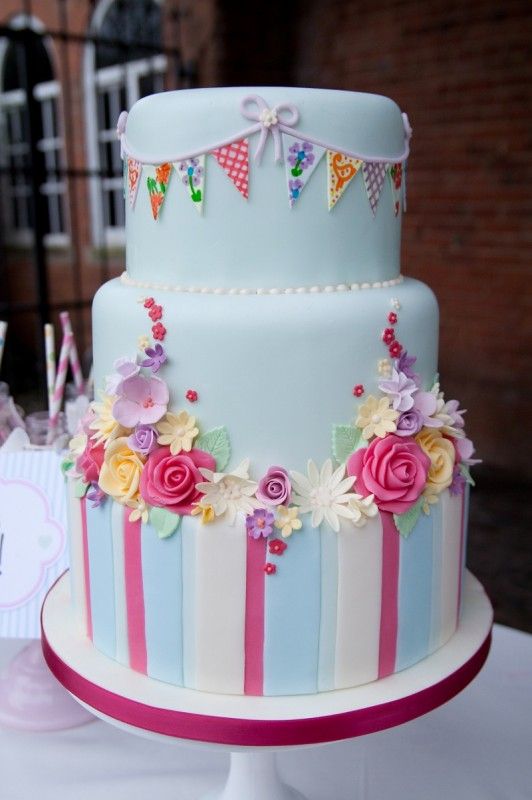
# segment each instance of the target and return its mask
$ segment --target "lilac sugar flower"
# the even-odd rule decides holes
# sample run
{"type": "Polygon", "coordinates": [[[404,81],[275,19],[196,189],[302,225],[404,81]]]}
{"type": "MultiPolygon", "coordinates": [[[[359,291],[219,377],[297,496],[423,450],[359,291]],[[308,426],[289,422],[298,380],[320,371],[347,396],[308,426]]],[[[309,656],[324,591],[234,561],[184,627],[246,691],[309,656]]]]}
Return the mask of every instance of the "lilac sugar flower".
{"type": "Polygon", "coordinates": [[[147,457],[157,446],[157,442],[158,432],[152,425],[144,424],[142,425],[138,425],[133,432],[128,438],[128,445],[131,450],[138,452],[147,457]]]}
{"type": "Polygon", "coordinates": [[[160,343],[156,343],[154,348],[146,348],[145,355],[148,357],[141,362],[141,366],[144,367],[151,368],[153,373],[156,373],[166,361],[167,357],[163,347],[160,343]]]}
{"type": "Polygon", "coordinates": [[[472,457],[475,453],[475,449],[472,440],[466,438],[455,439],[455,447],[461,462],[462,463],[468,466],[473,466],[476,464],[481,463],[481,459],[476,459],[472,457]]]}
{"type": "Polygon", "coordinates": [[[421,415],[423,426],[434,428],[442,427],[443,421],[440,419],[433,416],[437,410],[437,398],[431,392],[419,391],[414,396],[414,404],[413,408],[421,415]]]}
{"type": "Polygon", "coordinates": [[[123,381],[121,385],[121,392],[119,397],[112,407],[112,413],[115,420],[125,427],[132,428],[138,425],[151,424],[160,420],[166,412],[169,399],[168,387],[165,382],[156,377],[146,378],[141,375],[136,375],[123,381]]]}
{"type": "Polygon", "coordinates": [[[409,410],[401,413],[396,423],[397,429],[396,427],[395,435],[404,437],[409,436],[415,436],[420,431],[423,426],[423,415],[416,408],[412,408],[409,410]]]}
{"type": "Polygon", "coordinates": [[[452,426],[457,429],[463,429],[465,424],[463,416],[466,412],[466,409],[459,409],[459,401],[455,400],[448,400],[443,407],[442,412],[446,414],[450,417],[452,426]]]}
{"type": "Polygon", "coordinates": [[[395,411],[404,412],[410,410],[414,404],[413,394],[418,391],[418,387],[415,382],[403,373],[393,369],[392,374],[392,378],[384,380],[380,380],[378,384],[380,390],[389,395],[393,407],[395,411]]]}
{"type": "Polygon", "coordinates": [[[408,356],[407,351],[403,351],[400,356],[395,362],[395,367],[397,371],[402,373],[415,382],[418,387],[421,385],[420,376],[411,369],[417,360],[417,356],[408,356]]]}
{"type": "Polygon", "coordinates": [[[107,495],[103,491],[99,486],[97,482],[91,482],[91,486],[87,493],[86,497],[91,503],[92,508],[100,506],[105,500],[107,495]]]}
{"type": "Polygon", "coordinates": [[[246,528],[248,535],[254,539],[258,539],[262,537],[266,538],[273,533],[274,514],[266,509],[255,509],[252,514],[246,515],[246,528]]]}
{"type": "Polygon", "coordinates": [[[119,394],[122,382],[126,379],[134,376],[138,374],[140,370],[140,367],[135,360],[127,357],[123,357],[116,360],[114,364],[115,373],[106,377],[105,393],[112,396],[119,394]]]}
{"type": "Polygon", "coordinates": [[[452,481],[449,487],[449,491],[451,495],[456,496],[462,494],[464,490],[466,484],[466,480],[465,476],[461,473],[458,465],[454,466],[452,481]]]}

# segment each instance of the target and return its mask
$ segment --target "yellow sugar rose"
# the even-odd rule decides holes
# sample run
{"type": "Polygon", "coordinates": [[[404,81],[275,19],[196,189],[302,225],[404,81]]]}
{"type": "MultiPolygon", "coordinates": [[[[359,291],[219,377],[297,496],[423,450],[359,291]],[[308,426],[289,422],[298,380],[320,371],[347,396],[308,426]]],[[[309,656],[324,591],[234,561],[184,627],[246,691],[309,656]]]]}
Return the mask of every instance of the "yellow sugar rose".
{"type": "Polygon", "coordinates": [[[451,484],[455,459],[455,450],[451,441],[443,437],[438,430],[425,427],[414,437],[417,443],[430,459],[431,464],[427,478],[427,483],[424,494],[431,495],[439,494],[451,484]]]}
{"type": "Polygon", "coordinates": [[[119,437],[108,444],[99,477],[99,486],[106,493],[122,504],[128,504],[139,500],[139,483],[145,459],[138,453],[131,450],[129,446],[127,437],[119,437]]]}

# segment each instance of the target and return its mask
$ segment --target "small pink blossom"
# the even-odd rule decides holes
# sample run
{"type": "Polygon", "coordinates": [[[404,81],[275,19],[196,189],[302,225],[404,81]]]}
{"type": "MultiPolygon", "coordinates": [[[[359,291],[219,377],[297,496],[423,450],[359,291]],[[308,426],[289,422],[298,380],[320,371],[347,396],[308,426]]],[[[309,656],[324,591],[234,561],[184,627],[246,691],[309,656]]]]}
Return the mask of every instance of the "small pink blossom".
{"type": "Polygon", "coordinates": [[[117,422],[128,428],[133,428],[137,425],[148,425],[159,421],[166,412],[169,399],[169,394],[167,386],[161,379],[153,377],[147,378],[137,375],[123,381],[121,385],[121,395],[113,406],[113,416],[117,422]]]}
{"type": "Polygon", "coordinates": [[[462,438],[454,440],[455,451],[456,449],[460,462],[468,466],[473,466],[476,464],[481,463],[481,459],[476,459],[472,457],[475,453],[475,449],[472,441],[467,438],[462,438]]]}

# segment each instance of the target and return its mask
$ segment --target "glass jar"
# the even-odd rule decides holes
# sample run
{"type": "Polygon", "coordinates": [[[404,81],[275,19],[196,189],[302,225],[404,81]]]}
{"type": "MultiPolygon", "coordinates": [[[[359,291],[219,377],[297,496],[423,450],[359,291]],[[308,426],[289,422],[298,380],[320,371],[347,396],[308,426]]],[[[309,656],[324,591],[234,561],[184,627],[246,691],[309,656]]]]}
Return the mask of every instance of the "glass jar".
{"type": "Polygon", "coordinates": [[[49,412],[46,410],[29,413],[26,418],[26,429],[30,440],[30,444],[40,447],[53,447],[55,448],[65,446],[68,435],[66,429],[64,412],[60,412],[55,425],[50,424],[49,412]]]}

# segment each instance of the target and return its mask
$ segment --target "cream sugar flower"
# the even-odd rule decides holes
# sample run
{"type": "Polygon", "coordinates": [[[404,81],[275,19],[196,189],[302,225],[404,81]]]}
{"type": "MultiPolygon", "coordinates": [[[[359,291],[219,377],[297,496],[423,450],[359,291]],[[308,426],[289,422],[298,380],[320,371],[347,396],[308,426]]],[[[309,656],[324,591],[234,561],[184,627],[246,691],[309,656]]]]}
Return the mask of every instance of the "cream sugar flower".
{"type": "Polygon", "coordinates": [[[196,419],[185,411],[180,411],[177,415],[169,412],[156,425],[157,429],[161,435],[157,439],[158,443],[164,445],[169,445],[171,453],[174,455],[181,451],[188,452],[192,449],[193,440],[199,434],[199,429],[195,425],[196,419]]]}
{"type": "Polygon", "coordinates": [[[378,361],[377,367],[379,375],[383,377],[391,377],[392,371],[392,365],[389,359],[383,358],[378,361]]]}
{"type": "Polygon", "coordinates": [[[368,440],[375,436],[382,438],[388,433],[394,432],[396,429],[395,421],[399,418],[399,412],[392,408],[388,396],[378,399],[370,394],[364,404],[360,407],[358,417],[356,418],[355,425],[362,429],[362,435],[364,439],[368,440]]]}
{"type": "Polygon", "coordinates": [[[92,402],[91,407],[96,416],[91,422],[89,426],[91,430],[96,432],[90,437],[98,444],[104,443],[106,448],[110,442],[119,437],[124,435],[125,429],[117,422],[113,416],[112,411],[114,404],[118,398],[113,395],[108,395],[104,393],[100,393],[101,402],[92,402]]]}
{"type": "Polygon", "coordinates": [[[353,495],[350,490],[355,480],[355,476],[345,477],[346,464],[343,464],[333,472],[332,460],[327,458],[320,471],[314,461],[308,460],[307,476],[295,471],[290,472],[296,494],[293,498],[293,503],[300,507],[300,513],[311,512],[311,527],[318,527],[325,519],[335,532],[340,530],[340,517],[351,520],[357,518],[357,513],[350,505],[353,495]]]}
{"type": "Polygon", "coordinates": [[[76,434],[69,442],[69,450],[72,455],[76,457],[82,455],[85,451],[88,439],[87,435],[82,432],[76,434]]]}
{"type": "Polygon", "coordinates": [[[298,506],[288,507],[280,504],[277,509],[277,516],[274,523],[275,527],[279,529],[283,538],[288,538],[293,532],[302,528],[302,521],[298,518],[299,510],[298,506]]]}
{"type": "Polygon", "coordinates": [[[349,502],[349,506],[355,515],[353,518],[353,523],[356,527],[360,528],[364,526],[370,518],[374,518],[378,513],[378,508],[374,500],[374,495],[372,494],[365,497],[358,494],[353,494],[349,502]]]}
{"type": "Polygon", "coordinates": [[[145,523],[147,523],[149,518],[149,511],[144,500],[140,497],[136,500],[131,500],[126,502],[127,506],[133,509],[129,517],[129,522],[134,522],[140,520],[145,523]]]}
{"type": "Polygon", "coordinates": [[[200,502],[201,507],[212,506],[215,516],[220,516],[227,514],[229,523],[234,524],[237,513],[250,514],[255,509],[260,507],[260,503],[254,496],[258,487],[257,483],[249,479],[249,459],[245,459],[232,473],[217,473],[205,468],[200,468],[200,472],[207,481],[196,484],[196,489],[205,495],[200,502]]]}

